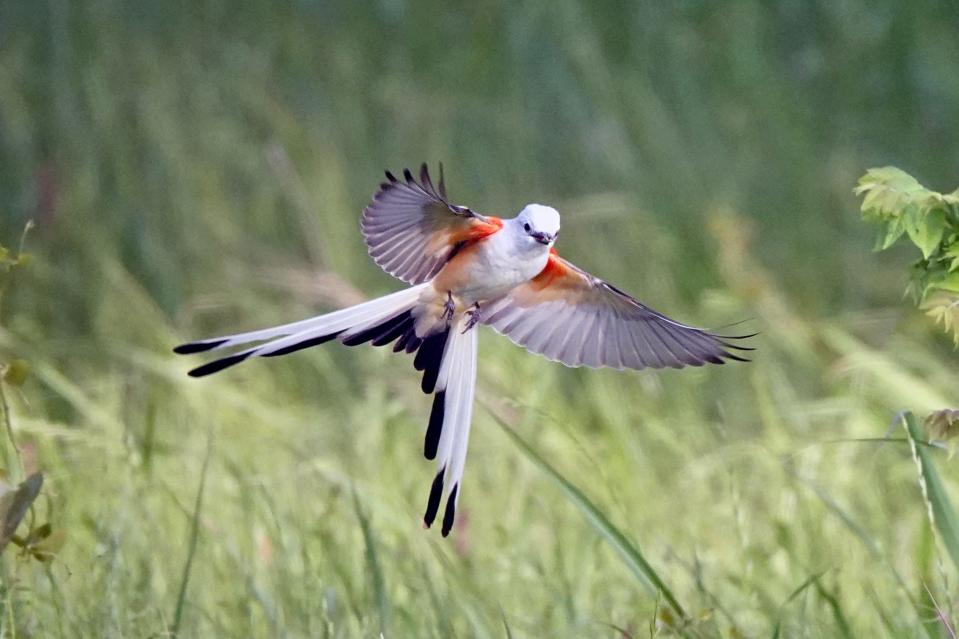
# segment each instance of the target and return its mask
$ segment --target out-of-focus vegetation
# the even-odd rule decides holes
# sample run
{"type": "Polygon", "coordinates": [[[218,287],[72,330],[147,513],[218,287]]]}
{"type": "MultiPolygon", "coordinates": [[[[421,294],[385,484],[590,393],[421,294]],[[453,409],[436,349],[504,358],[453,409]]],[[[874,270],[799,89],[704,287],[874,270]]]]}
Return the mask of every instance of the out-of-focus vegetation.
{"type": "Polygon", "coordinates": [[[42,470],[44,486],[20,530],[64,531],[52,562],[8,546],[0,561],[3,636],[201,636],[570,637],[949,636],[959,574],[929,506],[947,504],[959,474],[942,449],[899,427],[895,414],[956,406],[956,353],[933,321],[901,301],[908,249],[875,255],[850,187],[866,167],[896,164],[934,188],[952,188],[959,173],[959,10],[954,4],[881,2],[480,2],[457,8],[438,2],[141,3],[106,0],[0,2],[0,243],[14,247],[28,218],[36,222],[26,248],[36,257],[4,293],[0,314],[0,363],[30,365],[21,386],[5,384],[23,475],[42,470]],[[681,320],[714,326],[753,316],[758,350],[752,364],[650,374],[565,369],[483,333],[479,397],[458,527],[447,541],[419,524],[432,472],[420,453],[428,406],[405,357],[332,345],[279,360],[256,361],[199,383],[168,350],[184,339],[296,319],[399,287],[368,260],[358,229],[359,214],[385,169],[423,162],[443,160],[452,197],[490,214],[511,215],[529,201],[549,202],[563,213],[562,254],[681,320]],[[649,592],[654,573],[682,610],[649,592]]]}
{"type": "Polygon", "coordinates": [[[878,224],[877,249],[887,249],[905,235],[921,252],[921,258],[913,264],[910,287],[914,298],[926,308],[927,314],[941,323],[945,329],[953,334],[954,340],[959,346],[959,190],[945,195],[925,188],[912,176],[894,167],[869,170],[859,181],[856,193],[864,196],[861,209],[864,219],[878,224]]]}

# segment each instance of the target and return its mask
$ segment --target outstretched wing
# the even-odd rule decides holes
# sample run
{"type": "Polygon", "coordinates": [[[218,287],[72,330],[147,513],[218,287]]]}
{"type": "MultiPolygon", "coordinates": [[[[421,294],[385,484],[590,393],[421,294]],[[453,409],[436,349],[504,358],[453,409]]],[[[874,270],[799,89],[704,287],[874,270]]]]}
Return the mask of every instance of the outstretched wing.
{"type": "Polygon", "coordinates": [[[404,169],[405,183],[386,171],[387,182],[383,183],[363,213],[361,227],[370,255],[376,264],[392,275],[411,284],[417,284],[430,280],[463,244],[481,239],[498,231],[503,223],[497,218],[480,215],[467,207],[450,204],[447,200],[441,165],[438,189],[433,186],[425,162],[420,169],[420,180],[416,181],[409,169],[404,169]]]}
{"type": "Polygon", "coordinates": [[[709,363],[722,364],[725,359],[748,361],[728,350],[754,350],[727,342],[753,336],[722,336],[676,322],[644,305],[624,292],[578,268],[562,258],[553,249],[546,267],[536,278],[514,289],[506,295],[484,305],[481,320],[530,351],[570,366],[629,368],[633,369],[693,366],[709,363]]]}

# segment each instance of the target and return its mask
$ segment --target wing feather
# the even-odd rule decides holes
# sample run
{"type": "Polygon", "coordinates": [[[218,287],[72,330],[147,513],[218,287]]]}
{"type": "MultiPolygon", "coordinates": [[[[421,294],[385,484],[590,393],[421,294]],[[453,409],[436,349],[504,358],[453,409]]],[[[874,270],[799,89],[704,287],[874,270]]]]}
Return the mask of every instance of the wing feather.
{"type": "Polygon", "coordinates": [[[554,357],[545,352],[544,355],[558,361],[572,361],[574,357],[575,353],[574,349],[578,347],[580,335],[581,336],[586,317],[581,313],[575,313],[572,317],[567,319],[569,330],[562,342],[561,347],[556,352],[554,357]]]}
{"type": "Polygon", "coordinates": [[[364,211],[361,223],[362,231],[370,255],[376,264],[392,275],[411,284],[418,284],[432,279],[463,243],[479,240],[501,229],[503,224],[498,218],[481,215],[469,208],[452,204],[447,200],[441,165],[438,189],[434,186],[426,165],[422,164],[418,183],[409,169],[403,169],[403,182],[387,170],[387,178],[364,211]]]}
{"type": "Polygon", "coordinates": [[[574,266],[553,251],[546,267],[536,278],[487,303],[482,321],[529,350],[570,366],[609,367],[633,369],[694,366],[710,363],[721,364],[728,360],[748,361],[726,349],[754,350],[750,347],[732,344],[725,340],[742,340],[753,335],[720,336],[703,329],[681,324],[644,305],[624,292],[574,266]]]}
{"type": "Polygon", "coordinates": [[[567,330],[566,321],[570,315],[570,307],[563,305],[556,310],[555,321],[543,330],[538,331],[530,338],[530,349],[543,353],[546,357],[550,357],[549,353],[556,352],[556,347],[557,343],[563,336],[567,335],[567,330]]]}
{"type": "Polygon", "coordinates": [[[611,366],[620,369],[625,368],[625,360],[629,350],[627,329],[617,317],[612,326],[611,338],[607,344],[606,355],[611,366]]]}
{"type": "Polygon", "coordinates": [[[586,350],[590,341],[590,336],[595,330],[597,319],[595,313],[588,311],[584,320],[584,325],[582,331],[577,340],[574,352],[574,357],[572,365],[577,366],[586,364],[586,350]]]}

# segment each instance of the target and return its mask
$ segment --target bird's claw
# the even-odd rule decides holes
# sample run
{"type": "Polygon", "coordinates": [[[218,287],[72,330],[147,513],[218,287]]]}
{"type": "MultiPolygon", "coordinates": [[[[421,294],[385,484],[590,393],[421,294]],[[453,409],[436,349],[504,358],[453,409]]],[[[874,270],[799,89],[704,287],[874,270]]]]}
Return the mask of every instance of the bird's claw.
{"type": "Polygon", "coordinates": [[[442,317],[447,323],[451,322],[455,312],[455,303],[451,292],[448,292],[448,297],[445,303],[442,317]]]}
{"type": "Polygon", "coordinates": [[[475,305],[465,312],[468,317],[467,323],[462,332],[464,334],[474,327],[480,320],[480,309],[479,304],[473,304],[475,305]]]}

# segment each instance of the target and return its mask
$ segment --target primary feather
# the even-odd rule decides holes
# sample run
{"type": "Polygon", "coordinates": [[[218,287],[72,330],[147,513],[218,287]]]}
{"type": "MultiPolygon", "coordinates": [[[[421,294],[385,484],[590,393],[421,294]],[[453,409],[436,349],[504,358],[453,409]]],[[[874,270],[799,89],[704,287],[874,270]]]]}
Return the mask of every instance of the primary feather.
{"type": "Polygon", "coordinates": [[[444,266],[462,243],[488,235],[499,228],[493,219],[479,214],[467,207],[450,204],[446,198],[442,170],[438,190],[433,186],[426,164],[422,164],[418,182],[409,170],[404,170],[402,181],[387,171],[387,182],[383,183],[363,213],[361,224],[362,233],[370,255],[376,264],[395,277],[411,284],[423,283],[433,278],[444,266]]]}

